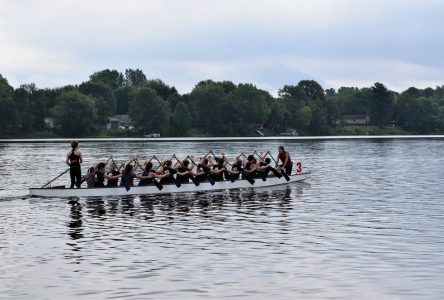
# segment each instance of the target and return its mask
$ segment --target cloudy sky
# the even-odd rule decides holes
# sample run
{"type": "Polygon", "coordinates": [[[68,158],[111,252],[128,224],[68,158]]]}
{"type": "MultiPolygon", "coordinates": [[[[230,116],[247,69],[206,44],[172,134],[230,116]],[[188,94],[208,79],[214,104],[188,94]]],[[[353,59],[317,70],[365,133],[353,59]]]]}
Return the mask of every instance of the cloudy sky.
{"type": "Polygon", "coordinates": [[[39,87],[54,87],[86,81],[93,72],[109,68],[123,72],[127,68],[143,69],[148,78],[159,78],[183,93],[189,92],[198,81],[208,79],[252,83],[275,94],[284,84],[295,84],[302,79],[315,79],[325,88],[347,86],[369,86],[378,80],[397,92],[412,86],[424,87],[444,85],[444,0],[222,0],[218,1],[200,0],[0,0],[0,72],[13,86],[33,82],[39,87]]]}

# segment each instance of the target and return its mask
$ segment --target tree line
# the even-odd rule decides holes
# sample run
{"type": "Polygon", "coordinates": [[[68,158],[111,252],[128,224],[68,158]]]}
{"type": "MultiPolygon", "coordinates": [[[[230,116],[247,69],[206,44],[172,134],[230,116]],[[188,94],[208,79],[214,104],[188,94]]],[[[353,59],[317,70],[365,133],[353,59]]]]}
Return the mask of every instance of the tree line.
{"type": "Polygon", "coordinates": [[[174,86],[170,86],[159,79],[148,79],[140,69],[128,69],[123,73],[107,69],[92,74],[87,81],[77,85],[69,85],[58,88],[38,89],[34,83],[26,84],[14,89],[2,75],[0,75],[0,137],[27,137],[38,136],[47,131],[43,120],[48,117],[54,118],[59,126],[52,130],[55,136],[78,137],[93,136],[102,131],[109,118],[117,114],[128,114],[135,123],[135,129],[127,131],[123,134],[139,136],[145,133],[158,132],[163,136],[209,135],[214,136],[244,136],[255,134],[254,128],[263,125],[264,130],[272,134],[278,134],[291,128],[296,130],[301,135],[327,135],[340,133],[343,125],[341,121],[344,115],[365,115],[369,117],[371,125],[382,128],[392,125],[407,133],[420,134],[434,134],[444,132],[444,86],[433,88],[419,89],[412,87],[401,93],[391,91],[380,82],[366,88],[342,87],[337,90],[331,89],[324,90],[320,84],[313,80],[303,80],[294,85],[285,85],[278,92],[278,96],[274,97],[268,92],[248,83],[235,84],[230,81],[219,81],[207,80],[197,83],[190,93],[179,94],[174,86]]]}

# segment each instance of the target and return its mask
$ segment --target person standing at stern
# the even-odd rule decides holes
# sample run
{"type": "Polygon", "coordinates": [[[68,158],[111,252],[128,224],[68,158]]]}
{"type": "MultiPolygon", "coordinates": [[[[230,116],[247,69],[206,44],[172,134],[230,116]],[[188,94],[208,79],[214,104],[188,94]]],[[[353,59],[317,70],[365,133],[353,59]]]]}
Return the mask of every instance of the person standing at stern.
{"type": "Polygon", "coordinates": [[[74,184],[77,188],[80,188],[82,175],[81,174],[81,163],[83,163],[83,159],[81,151],[79,150],[78,141],[74,140],[70,143],[72,148],[68,153],[66,158],[66,162],[70,167],[71,188],[74,188],[74,184]]]}

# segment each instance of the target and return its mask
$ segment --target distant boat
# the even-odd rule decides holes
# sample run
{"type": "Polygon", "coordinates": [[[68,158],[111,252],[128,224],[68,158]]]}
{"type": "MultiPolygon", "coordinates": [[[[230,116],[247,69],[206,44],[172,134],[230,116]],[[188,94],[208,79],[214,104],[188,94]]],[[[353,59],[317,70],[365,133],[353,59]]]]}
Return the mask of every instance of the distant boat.
{"type": "Polygon", "coordinates": [[[147,138],[160,138],[160,134],[158,133],[151,133],[149,134],[145,134],[144,137],[147,138]]]}
{"type": "Polygon", "coordinates": [[[279,134],[279,135],[284,136],[298,136],[298,134],[296,130],[294,129],[290,129],[285,132],[279,134]]]}

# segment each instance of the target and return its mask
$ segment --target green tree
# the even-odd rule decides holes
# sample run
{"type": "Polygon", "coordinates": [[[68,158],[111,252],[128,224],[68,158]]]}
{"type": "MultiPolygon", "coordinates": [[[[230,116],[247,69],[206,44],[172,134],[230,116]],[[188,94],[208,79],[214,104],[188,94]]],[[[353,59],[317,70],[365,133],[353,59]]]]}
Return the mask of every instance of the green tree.
{"type": "Polygon", "coordinates": [[[388,124],[391,112],[393,100],[391,96],[390,92],[382,83],[376,82],[371,88],[370,114],[370,119],[372,123],[381,127],[388,124]]]}
{"type": "Polygon", "coordinates": [[[11,97],[13,93],[14,90],[12,86],[10,86],[6,78],[4,78],[0,73],[0,99],[2,98],[11,97]]]}
{"type": "Polygon", "coordinates": [[[116,101],[116,114],[120,115],[127,114],[128,114],[130,101],[134,96],[137,90],[134,88],[130,86],[125,86],[114,90],[113,94],[116,101]]]}
{"type": "Polygon", "coordinates": [[[36,89],[30,96],[31,103],[32,107],[32,113],[34,118],[33,129],[42,131],[44,128],[44,119],[49,116],[48,108],[51,104],[51,100],[48,96],[46,90],[36,89]]]}
{"type": "Polygon", "coordinates": [[[229,110],[225,110],[225,106],[226,96],[224,90],[221,86],[214,83],[214,84],[197,85],[190,94],[190,102],[192,105],[192,109],[194,113],[195,126],[201,129],[206,133],[217,135],[225,135],[226,127],[226,122],[225,118],[228,114],[229,110]]]}
{"type": "Polygon", "coordinates": [[[306,97],[312,101],[317,101],[319,106],[325,104],[325,94],[323,89],[320,84],[313,80],[301,80],[298,84],[298,86],[304,93],[306,97]]]}
{"type": "Polygon", "coordinates": [[[12,98],[13,97],[7,96],[9,97],[0,97],[0,134],[3,135],[9,135],[13,133],[18,125],[16,121],[16,112],[12,98]]]}
{"type": "Polygon", "coordinates": [[[234,96],[235,105],[235,109],[238,113],[243,123],[248,124],[258,124],[265,123],[268,118],[270,111],[267,101],[267,94],[266,94],[259,90],[252,84],[239,84],[237,88],[230,93],[234,96]]]}
{"type": "Polygon", "coordinates": [[[399,105],[399,109],[401,113],[401,117],[397,120],[399,124],[403,129],[423,134],[435,132],[440,126],[442,121],[440,112],[440,108],[437,102],[431,97],[421,97],[417,98],[406,95],[402,95],[399,105]]]}
{"type": "Polygon", "coordinates": [[[14,90],[13,97],[13,101],[15,110],[16,122],[16,127],[20,133],[25,134],[31,133],[33,131],[34,117],[31,100],[30,99],[30,93],[31,91],[27,85],[21,85],[18,89],[14,90]]]}
{"type": "Polygon", "coordinates": [[[95,103],[96,113],[96,122],[102,124],[107,123],[109,117],[114,115],[116,111],[116,100],[112,91],[110,87],[102,82],[89,81],[89,82],[82,83],[79,87],[80,92],[86,95],[91,96],[95,103]]]}
{"type": "Polygon", "coordinates": [[[169,122],[169,109],[168,105],[152,88],[144,87],[137,91],[133,99],[131,100],[129,110],[130,117],[135,121],[137,126],[141,128],[146,132],[158,132],[163,135],[167,133],[169,122]]]}
{"type": "Polygon", "coordinates": [[[14,91],[13,87],[9,85],[7,79],[0,75],[0,135],[6,135],[11,134],[17,126],[16,117],[16,112],[14,104],[12,98],[14,91]]]}
{"type": "Polygon", "coordinates": [[[72,137],[82,136],[91,132],[94,128],[95,110],[95,103],[91,98],[77,91],[70,91],[68,92],[63,92],[57,99],[57,105],[53,108],[51,112],[61,126],[60,131],[62,135],[72,137]]]}
{"type": "Polygon", "coordinates": [[[316,105],[315,104],[312,108],[312,114],[310,128],[310,133],[313,135],[326,135],[328,134],[328,130],[327,117],[325,109],[320,107],[316,105]]]}
{"type": "Polygon", "coordinates": [[[126,69],[125,74],[125,81],[124,79],[125,85],[132,87],[136,87],[139,88],[144,86],[147,85],[148,81],[146,76],[141,69],[126,69]]]}
{"type": "Polygon", "coordinates": [[[281,99],[287,113],[284,115],[286,116],[285,121],[286,125],[296,129],[302,129],[298,120],[298,114],[300,109],[306,105],[308,101],[307,96],[301,86],[286,85],[278,91],[279,98],[281,99]]]}
{"type": "Polygon", "coordinates": [[[162,80],[158,79],[148,80],[147,86],[151,88],[156,91],[156,92],[163,100],[167,100],[171,95],[176,94],[177,94],[177,91],[175,87],[171,87],[164,83],[162,80]]]}
{"type": "Polygon", "coordinates": [[[298,120],[300,128],[308,128],[311,123],[312,115],[312,110],[310,106],[306,105],[306,106],[301,107],[298,112],[298,120]]]}
{"type": "Polygon", "coordinates": [[[116,89],[124,85],[124,75],[116,70],[112,70],[106,69],[101,71],[100,71],[90,75],[90,81],[96,83],[102,83],[108,86],[112,89],[116,89]]]}
{"type": "Polygon", "coordinates": [[[178,102],[175,107],[171,120],[172,125],[170,129],[173,135],[179,136],[183,136],[187,134],[191,127],[191,116],[190,111],[187,105],[186,104],[182,102],[178,102]]]}
{"type": "Polygon", "coordinates": [[[286,112],[284,107],[280,100],[277,100],[272,103],[268,121],[267,124],[271,125],[272,129],[275,133],[277,133],[285,131],[286,127],[285,123],[284,123],[286,116],[285,117],[286,112]]]}

